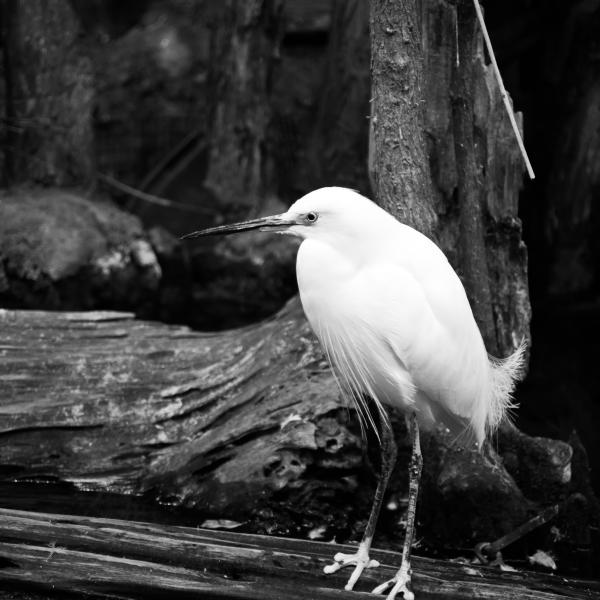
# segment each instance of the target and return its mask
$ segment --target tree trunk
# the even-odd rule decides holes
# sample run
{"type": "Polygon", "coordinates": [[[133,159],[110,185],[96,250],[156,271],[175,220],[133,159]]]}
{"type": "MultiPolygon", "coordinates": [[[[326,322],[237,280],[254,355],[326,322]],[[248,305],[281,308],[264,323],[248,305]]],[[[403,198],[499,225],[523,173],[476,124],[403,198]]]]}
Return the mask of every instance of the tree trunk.
{"type": "Polygon", "coordinates": [[[374,0],[371,11],[373,96],[371,127],[371,171],[377,200],[403,221],[415,227],[439,243],[463,280],[488,350],[501,356],[509,354],[521,340],[529,336],[530,311],[526,276],[527,260],[517,213],[518,192],[521,185],[522,161],[491,69],[485,65],[471,0],[460,0],[456,3],[436,0],[408,0],[395,4],[374,0]]]}
{"type": "Polygon", "coordinates": [[[49,0],[42,2],[24,2],[16,0],[2,0],[2,40],[4,64],[4,113],[6,125],[4,131],[4,161],[5,183],[35,182],[51,185],[89,184],[93,175],[92,133],[91,116],[93,101],[93,78],[91,61],[81,52],[79,23],[68,0],[49,0]]]}
{"type": "Polygon", "coordinates": [[[454,152],[456,161],[459,239],[459,260],[466,289],[470,292],[471,303],[474,315],[484,338],[489,343],[496,339],[492,318],[492,303],[483,224],[483,186],[479,183],[482,175],[482,166],[477,159],[474,127],[473,123],[474,103],[474,59],[479,33],[472,2],[457,2],[456,10],[457,45],[455,49],[457,59],[451,63],[453,67],[450,86],[452,122],[454,133],[454,152]]]}
{"type": "Polygon", "coordinates": [[[208,165],[204,183],[224,206],[240,208],[242,213],[261,209],[261,200],[274,191],[274,179],[266,150],[268,144],[267,131],[271,116],[269,97],[274,62],[278,54],[281,31],[282,0],[252,0],[244,1],[228,0],[211,11],[212,37],[211,43],[212,61],[216,67],[212,73],[212,93],[215,100],[210,113],[208,165]]]}
{"type": "Polygon", "coordinates": [[[424,122],[425,118],[424,87],[426,72],[424,63],[420,6],[418,0],[404,0],[395,4],[381,0],[374,0],[371,4],[371,26],[372,98],[370,148],[370,173],[375,195],[379,203],[403,222],[418,229],[431,238],[437,236],[438,218],[434,197],[424,122]]]}
{"type": "Polygon", "coordinates": [[[335,0],[332,7],[332,20],[326,61],[314,124],[308,141],[306,174],[308,190],[326,186],[339,185],[356,189],[369,196],[367,166],[364,159],[368,151],[368,123],[370,83],[369,14],[369,4],[367,0],[335,0]]]}

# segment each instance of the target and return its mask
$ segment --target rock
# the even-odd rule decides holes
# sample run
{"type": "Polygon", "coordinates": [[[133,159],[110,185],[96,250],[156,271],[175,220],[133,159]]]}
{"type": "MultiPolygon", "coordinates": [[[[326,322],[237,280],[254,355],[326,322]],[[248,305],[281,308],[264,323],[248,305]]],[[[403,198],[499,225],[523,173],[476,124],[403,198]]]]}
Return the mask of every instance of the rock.
{"type": "Polygon", "coordinates": [[[549,503],[560,498],[571,481],[571,463],[573,456],[573,448],[565,442],[548,438],[528,436],[513,426],[507,425],[500,430],[498,437],[498,449],[504,460],[504,465],[506,469],[513,477],[525,495],[532,500],[549,503]]]}
{"type": "Polygon", "coordinates": [[[503,467],[501,458],[492,450],[481,451],[458,448],[447,434],[440,433],[424,437],[424,464],[428,464],[424,497],[427,503],[421,512],[423,521],[428,524],[427,529],[433,533],[432,539],[437,542],[454,538],[464,547],[473,547],[480,542],[492,541],[515,528],[529,517],[528,510],[532,504],[523,494],[516,482],[503,467]]]}
{"type": "Polygon", "coordinates": [[[144,305],[152,304],[152,296],[160,284],[161,272],[156,256],[139,220],[109,203],[97,199],[93,200],[80,193],[53,188],[49,189],[19,188],[3,192],[0,198],[0,300],[4,306],[56,310],[106,308],[125,310],[141,310],[144,305]]]}

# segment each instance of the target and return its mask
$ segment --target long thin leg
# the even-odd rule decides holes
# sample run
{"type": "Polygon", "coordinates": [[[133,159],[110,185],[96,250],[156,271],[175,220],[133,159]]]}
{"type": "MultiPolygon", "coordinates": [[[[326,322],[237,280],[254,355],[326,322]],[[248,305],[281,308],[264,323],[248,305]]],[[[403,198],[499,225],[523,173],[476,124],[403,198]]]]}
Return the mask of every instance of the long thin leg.
{"type": "Polygon", "coordinates": [[[379,561],[371,560],[369,556],[371,545],[385,492],[396,460],[397,450],[393,432],[390,423],[385,415],[381,415],[380,423],[381,435],[381,472],[378,482],[372,507],[362,540],[356,553],[352,554],[337,553],[334,557],[334,564],[325,566],[324,571],[329,574],[335,572],[344,566],[355,564],[355,568],[345,587],[346,590],[352,590],[364,569],[379,566],[379,561]]]}
{"type": "Polygon", "coordinates": [[[403,593],[404,600],[414,600],[414,593],[407,587],[411,580],[411,573],[410,560],[415,528],[415,519],[422,465],[419,429],[415,413],[410,416],[409,429],[412,442],[412,451],[409,469],[409,492],[406,533],[403,548],[401,565],[395,576],[390,580],[376,587],[372,593],[383,593],[391,586],[393,586],[386,600],[394,600],[399,592],[403,593]]]}

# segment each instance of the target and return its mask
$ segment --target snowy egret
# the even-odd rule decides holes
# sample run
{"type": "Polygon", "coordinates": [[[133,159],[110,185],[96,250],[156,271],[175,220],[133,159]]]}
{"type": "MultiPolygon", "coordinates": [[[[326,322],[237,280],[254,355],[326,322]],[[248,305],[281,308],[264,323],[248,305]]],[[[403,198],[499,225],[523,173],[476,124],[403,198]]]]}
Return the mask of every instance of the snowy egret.
{"type": "Polygon", "coordinates": [[[457,434],[468,433],[479,445],[498,425],[511,405],[511,394],[522,365],[523,346],[505,360],[489,358],[462,284],[441,250],[423,234],[401,223],[374,203],[354,191],[336,186],[312,191],[295,202],[286,213],[198,231],[183,237],[190,238],[256,229],[300,236],[303,240],[298,251],[296,269],[301,301],[306,315],[327,356],[343,392],[354,400],[361,422],[377,427],[364,396],[373,399],[379,423],[382,452],[382,471],[364,536],[355,554],[337,554],[325,571],[331,573],[348,564],[355,567],[345,589],[351,590],[365,568],[378,565],[368,556],[383,497],[396,458],[396,446],[384,405],[400,408],[406,415],[412,446],[406,531],[400,567],[394,578],[372,590],[380,594],[390,588],[389,600],[402,593],[405,600],[415,597],[410,589],[410,558],[422,461],[418,426],[428,427],[440,422],[457,434]]]}

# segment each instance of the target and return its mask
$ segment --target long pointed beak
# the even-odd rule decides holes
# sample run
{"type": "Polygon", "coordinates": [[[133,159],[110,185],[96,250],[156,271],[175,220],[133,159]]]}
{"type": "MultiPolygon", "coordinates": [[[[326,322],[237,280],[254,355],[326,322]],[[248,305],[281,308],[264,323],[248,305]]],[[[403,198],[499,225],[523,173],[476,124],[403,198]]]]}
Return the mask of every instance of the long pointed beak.
{"type": "Polygon", "coordinates": [[[241,222],[232,224],[218,226],[197,231],[184,235],[179,239],[191,239],[205,236],[236,233],[242,231],[254,230],[269,231],[282,231],[293,225],[297,224],[296,220],[287,216],[286,214],[280,214],[241,222]]]}

